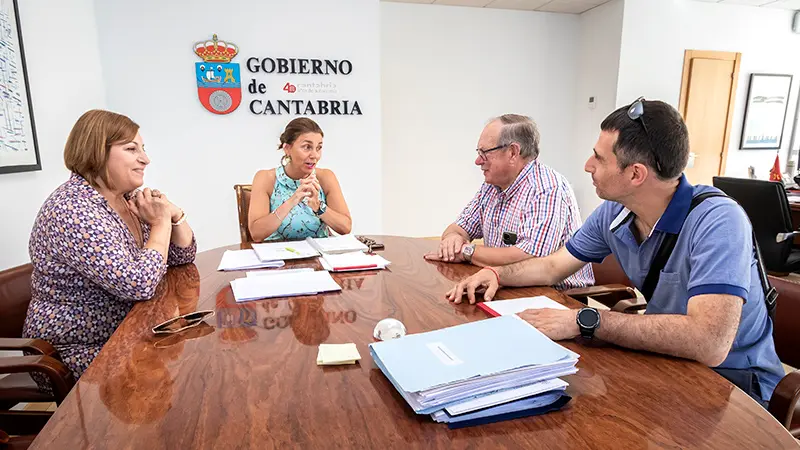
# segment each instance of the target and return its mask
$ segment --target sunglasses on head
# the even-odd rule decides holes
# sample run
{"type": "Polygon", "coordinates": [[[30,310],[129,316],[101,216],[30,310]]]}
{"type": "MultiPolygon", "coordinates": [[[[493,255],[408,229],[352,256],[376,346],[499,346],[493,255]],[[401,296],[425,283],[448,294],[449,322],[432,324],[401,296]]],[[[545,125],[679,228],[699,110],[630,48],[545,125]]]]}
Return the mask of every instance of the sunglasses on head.
{"type": "Polygon", "coordinates": [[[643,128],[654,159],[657,171],[661,172],[661,167],[657,152],[653,146],[644,118],[644,107],[645,97],[639,97],[636,101],[631,104],[628,109],[627,114],[630,119],[641,124],[642,128],[643,128]]]}
{"type": "Polygon", "coordinates": [[[214,315],[216,311],[210,310],[203,310],[190,313],[173,318],[159,324],[152,328],[152,332],[157,335],[164,334],[170,334],[177,333],[196,326],[203,322],[203,320],[214,315]]]}

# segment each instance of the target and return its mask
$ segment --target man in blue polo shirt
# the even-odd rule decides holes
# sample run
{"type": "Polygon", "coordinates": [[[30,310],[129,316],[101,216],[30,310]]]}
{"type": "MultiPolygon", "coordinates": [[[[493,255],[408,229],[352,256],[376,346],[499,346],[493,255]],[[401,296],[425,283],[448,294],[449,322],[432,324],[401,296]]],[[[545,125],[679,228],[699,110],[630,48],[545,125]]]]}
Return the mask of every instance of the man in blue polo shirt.
{"type": "Polygon", "coordinates": [[[601,125],[601,134],[584,169],[591,174],[598,196],[606,200],[566,244],[550,256],[530,259],[506,266],[485,268],[455,286],[446,297],[459,303],[464,293],[473,304],[476,290],[485,289],[484,300],[490,301],[500,286],[553,285],[581,268],[587,262],[600,262],[612,252],[634,285],[642,289],[653,260],[665,236],[677,233],[675,247],[661,273],[644,315],[618,313],[585,308],[579,311],[550,309],[525,311],[519,315],[554,340],[593,336],[628,348],[652,351],[695,360],[712,367],[763,404],[767,402],[784,372],[775,351],[772,335],[773,326],[767,310],[753,247],[751,226],[745,213],[732,199],[721,197],[708,198],[689,211],[693,196],[717,189],[707,186],[691,186],[682,173],[687,163],[689,151],[688,131],[679,113],[666,103],[641,99],[608,115],[601,125]]]}

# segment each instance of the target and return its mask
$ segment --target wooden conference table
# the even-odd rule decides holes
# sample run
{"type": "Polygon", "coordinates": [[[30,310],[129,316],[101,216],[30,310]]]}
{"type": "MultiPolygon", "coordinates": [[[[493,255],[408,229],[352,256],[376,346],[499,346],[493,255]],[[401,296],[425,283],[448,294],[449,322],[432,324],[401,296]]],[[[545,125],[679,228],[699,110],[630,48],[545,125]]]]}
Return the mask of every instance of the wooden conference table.
{"type": "MultiPolygon", "coordinates": [[[[442,295],[454,282],[477,270],[464,264],[427,263],[421,256],[439,245],[435,241],[396,237],[375,237],[387,245],[383,255],[392,262],[389,270],[333,275],[344,289],[338,293],[236,304],[228,282],[245,274],[216,272],[223,248],[200,253],[195,264],[169,270],[158,299],[136,305],[34,442],[32,449],[108,448],[113,449],[390,448],[797,448],[797,443],[783,427],[751,399],[708,368],[694,362],[605,346],[569,341],[564,344],[581,355],[577,374],[566,378],[573,399],[563,410],[540,416],[457,430],[413,413],[370,358],[368,348],[376,322],[389,316],[401,320],[411,334],[487,318],[475,305],[450,305],[442,295]],[[200,309],[215,309],[216,317],[182,335],[155,339],[149,328],[165,319],[200,309]],[[316,365],[318,344],[355,342],[362,357],[359,365],[322,368],[316,365]]],[[[549,288],[501,289],[498,299],[543,295],[576,308],[579,303],[549,288]]],[[[317,266],[317,261],[286,265],[317,266]]]]}

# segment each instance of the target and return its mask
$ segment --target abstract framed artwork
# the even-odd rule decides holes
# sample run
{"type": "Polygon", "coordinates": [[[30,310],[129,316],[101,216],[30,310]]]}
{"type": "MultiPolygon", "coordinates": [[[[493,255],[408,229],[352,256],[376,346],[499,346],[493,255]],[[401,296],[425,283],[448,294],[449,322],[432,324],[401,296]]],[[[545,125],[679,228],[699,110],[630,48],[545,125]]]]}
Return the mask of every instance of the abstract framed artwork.
{"type": "Polygon", "coordinates": [[[36,135],[35,126],[24,52],[17,0],[0,0],[0,174],[7,173],[41,170],[41,163],[36,135]]]}
{"type": "Polygon", "coordinates": [[[751,74],[741,140],[739,149],[770,150],[776,150],[781,148],[790,93],[793,76],[778,74],[751,74]]]}

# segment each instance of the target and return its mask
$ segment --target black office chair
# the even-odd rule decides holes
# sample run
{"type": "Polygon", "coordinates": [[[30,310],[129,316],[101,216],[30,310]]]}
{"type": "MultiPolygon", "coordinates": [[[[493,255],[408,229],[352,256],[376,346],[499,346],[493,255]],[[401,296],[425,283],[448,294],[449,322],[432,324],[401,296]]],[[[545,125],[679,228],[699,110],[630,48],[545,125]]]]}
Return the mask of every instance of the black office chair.
{"type": "Polygon", "coordinates": [[[800,271],[800,249],[793,250],[793,238],[800,233],[793,229],[790,207],[783,184],[778,182],[750,179],[723,177],[713,177],[713,185],[738,201],[748,215],[754,229],[767,271],[777,274],[787,274],[791,272],[800,271]]]}

